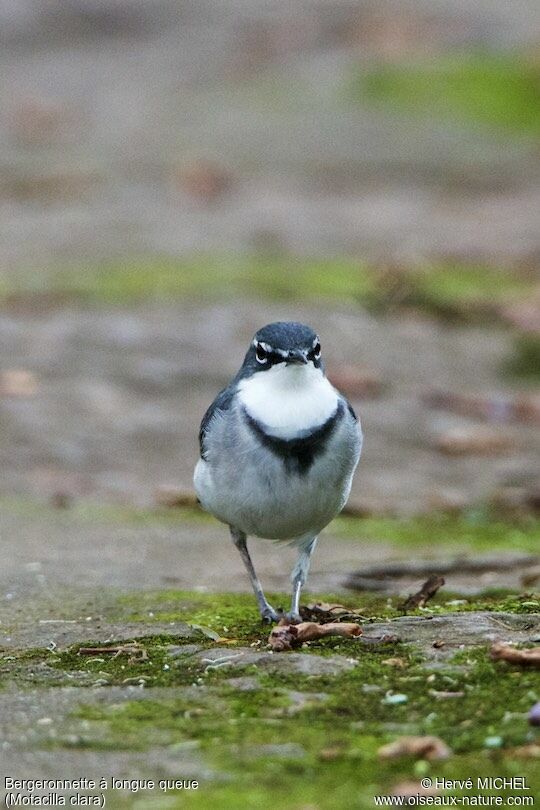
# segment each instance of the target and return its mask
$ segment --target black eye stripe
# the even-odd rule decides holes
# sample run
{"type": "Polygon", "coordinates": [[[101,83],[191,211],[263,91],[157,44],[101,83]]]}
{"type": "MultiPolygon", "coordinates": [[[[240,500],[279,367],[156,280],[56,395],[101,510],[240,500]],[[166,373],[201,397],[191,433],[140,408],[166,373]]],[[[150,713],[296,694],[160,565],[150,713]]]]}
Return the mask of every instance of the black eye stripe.
{"type": "MultiPolygon", "coordinates": [[[[259,343],[254,341],[255,355],[257,360],[261,365],[266,364],[274,365],[287,362],[290,352],[285,349],[274,348],[263,342],[259,343]]],[[[319,360],[321,355],[321,347],[319,341],[310,349],[304,349],[305,353],[308,359],[313,360],[319,360]]]]}
{"type": "Polygon", "coordinates": [[[263,363],[267,362],[268,358],[268,354],[266,350],[260,344],[256,344],[256,358],[258,362],[263,363]]]}

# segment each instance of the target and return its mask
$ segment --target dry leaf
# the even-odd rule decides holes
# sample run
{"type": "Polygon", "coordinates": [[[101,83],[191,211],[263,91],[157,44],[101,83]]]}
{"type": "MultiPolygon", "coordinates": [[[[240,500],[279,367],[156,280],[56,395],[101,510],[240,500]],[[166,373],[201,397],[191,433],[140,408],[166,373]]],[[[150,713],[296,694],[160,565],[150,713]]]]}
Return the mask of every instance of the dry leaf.
{"type": "Polygon", "coordinates": [[[400,609],[405,611],[411,609],[422,607],[430,600],[445,583],[444,577],[434,575],[429,578],[422,586],[418,592],[410,596],[401,607],[400,609]]]}
{"type": "Polygon", "coordinates": [[[402,658],[397,657],[395,658],[390,658],[382,661],[382,664],[388,666],[403,668],[407,667],[407,662],[402,658]]]}
{"type": "Polygon", "coordinates": [[[289,650],[305,642],[319,639],[331,635],[351,638],[361,636],[362,630],[358,624],[348,623],[329,623],[321,625],[313,622],[303,622],[295,625],[287,624],[280,624],[271,631],[268,642],[275,652],[289,650]]]}
{"type": "Polygon", "coordinates": [[[330,382],[337,388],[352,398],[365,399],[369,399],[376,398],[381,395],[384,387],[384,383],[377,375],[372,372],[360,369],[354,366],[342,366],[335,369],[330,378],[330,382]]]}
{"type": "Polygon", "coordinates": [[[540,758],[540,744],[536,743],[532,743],[526,745],[517,747],[512,749],[506,749],[505,753],[510,758],[516,757],[525,759],[540,758]]]}
{"type": "Polygon", "coordinates": [[[32,397],[37,393],[38,387],[38,383],[34,374],[23,369],[9,369],[0,373],[0,395],[12,397],[32,397]]]}
{"type": "Polygon", "coordinates": [[[406,736],[398,739],[393,742],[383,746],[378,751],[378,756],[382,759],[394,759],[402,757],[414,757],[418,759],[426,759],[431,761],[448,759],[452,753],[451,749],[439,738],[434,736],[406,736]]]}
{"type": "Polygon", "coordinates": [[[540,668],[540,647],[525,649],[518,649],[504,643],[498,642],[492,645],[490,652],[492,660],[503,660],[512,663],[540,668]]]}
{"type": "Polygon", "coordinates": [[[494,394],[490,396],[472,395],[465,395],[453,392],[435,390],[427,393],[422,400],[430,407],[448,410],[466,416],[482,419],[488,422],[498,423],[512,421],[519,421],[536,423],[540,422],[540,397],[533,393],[527,393],[512,395],[505,393],[494,394]]]}
{"type": "Polygon", "coordinates": [[[212,202],[230,190],[233,183],[233,177],[227,169],[211,161],[200,160],[173,172],[174,185],[193,197],[208,203],[212,202]]]}
{"type": "Polygon", "coordinates": [[[521,577],[521,583],[524,587],[528,588],[536,585],[540,580],[540,565],[533,567],[528,569],[521,577]]]}
{"type": "Polygon", "coordinates": [[[515,448],[515,443],[511,436],[499,429],[476,426],[450,429],[438,437],[435,443],[436,448],[442,453],[453,456],[468,455],[495,455],[505,453],[515,448]]]}
{"type": "Polygon", "coordinates": [[[537,289],[524,300],[515,302],[513,304],[503,306],[500,310],[501,317],[518,330],[533,335],[538,335],[540,332],[540,290],[537,289]]]}

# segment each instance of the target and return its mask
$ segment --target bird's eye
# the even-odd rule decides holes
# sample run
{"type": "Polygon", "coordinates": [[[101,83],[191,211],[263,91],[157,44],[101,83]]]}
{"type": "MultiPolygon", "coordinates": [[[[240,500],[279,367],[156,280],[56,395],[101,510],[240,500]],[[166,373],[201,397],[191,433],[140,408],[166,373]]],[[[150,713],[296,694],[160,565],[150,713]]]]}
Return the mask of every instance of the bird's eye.
{"type": "Polygon", "coordinates": [[[321,345],[319,341],[317,341],[317,342],[308,355],[310,360],[316,360],[320,359],[321,355],[321,345]]]}
{"type": "Polygon", "coordinates": [[[263,364],[268,361],[268,353],[259,342],[256,346],[256,358],[259,363],[263,364]]]}

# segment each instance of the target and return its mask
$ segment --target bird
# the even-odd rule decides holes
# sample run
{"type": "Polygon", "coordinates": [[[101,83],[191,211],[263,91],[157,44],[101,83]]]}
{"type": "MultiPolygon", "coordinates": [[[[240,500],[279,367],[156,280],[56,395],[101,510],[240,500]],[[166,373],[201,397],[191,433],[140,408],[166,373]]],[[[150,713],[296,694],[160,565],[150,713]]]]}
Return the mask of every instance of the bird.
{"type": "Polygon", "coordinates": [[[292,623],[300,622],[300,595],[307,578],[311,557],[321,531],[342,509],[348,498],[364,440],[360,423],[350,403],[330,382],[326,376],[319,337],[311,327],[298,322],[284,321],[268,324],[255,333],[237,375],[217,396],[204,414],[199,431],[200,457],[194,470],[194,485],[198,500],[203,508],[229,527],[232,540],[240,554],[250,579],[262,620],[271,624],[284,616],[292,623]],[[288,613],[278,613],[267,601],[247,548],[248,536],[286,542],[297,549],[298,557],[291,575],[292,589],[291,608],[288,613]]]}

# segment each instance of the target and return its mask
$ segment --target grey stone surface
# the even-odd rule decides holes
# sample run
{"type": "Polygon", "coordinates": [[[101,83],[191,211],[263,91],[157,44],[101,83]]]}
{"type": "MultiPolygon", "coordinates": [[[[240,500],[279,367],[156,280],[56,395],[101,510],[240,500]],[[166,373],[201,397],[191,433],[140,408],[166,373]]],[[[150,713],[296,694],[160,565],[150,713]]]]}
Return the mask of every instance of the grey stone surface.
{"type": "Polygon", "coordinates": [[[199,652],[203,649],[201,645],[195,644],[185,644],[178,646],[170,646],[168,649],[168,654],[173,658],[177,658],[182,659],[185,657],[190,657],[199,652]]]}
{"type": "Polygon", "coordinates": [[[227,679],[226,684],[235,689],[244,692],[257,691],[260,687],[258,678],[254,676],[241,676],[227,679]]]}
{"type": "Polygon", "coordinates": [[[365,643],[365,638],[382,636],[386,634],[396,635],[400,641],[416,644],[429,658],[448,657],[454,655],[457,650],[480,644],[490,644],[496,641],[519,643],[537,641],[540,634],[540,613],[530,614],[515,614],[479,611],[457,613],[450,613],[442,615],[413,616],[405,616],[386,622],[371,622],[363,625],[364,636],[359,639],[361,643],[365,643]],[[433,647],[433,642],[443,642],[442,647],[433,647]]]}
{"type": "MultiPolygon", "coordinates": [[[[199,633],[181,622],[155,622],[150,625],[140,622],[119,621],[115,623],[96,616],[90,616],[83,620],[73,619],[52,619],[38,618],[35,613],[31,618],[19,615],[14,624],[9,624],[7,628],[0,625],[0,649],[20,649],[30,647],[49,647],[61,650],[75,643],[91,640],[99,643],[135,640],[149,634],[165,634],[182,638],[193,638],[200,637],[199,633]]],[[[6,624],[6,612],[0,609],[0,616],[5,616],[1,623],[6,624]]]]}
{"type": "Polygon", "coordinates": [[[266,744],[258,746],[254,746],[249,753],[250,758],[275,758],[291,760],[300,759],[306,757],[306,751],[299,743],[292,743],[272,744],[266,744]]]}
{"type": "Polygon", "coordinates": [[[303,653],[275,653],[271,651],[257,651],[252,648],[221,648],[217,647],[199,653],[197,657],[206,670],[210,671],[223,668],[233,669],[252,665],[261,670],[276,673],[284,673],[297,672],[304,675],[336,675],[354,668],[356,662],[341,655],[337,655],[325,657],[303,653]]]}
{"type": "Polygon", "coordinates": [[[217,772],[206,764],[202,755],[194,749],[185,748],[181,752],[169,746],[156,746],[143,753],[117,750],[93,750],[84,744],[86,740],[96,747],[106,736],[107,728],[102,724],[77,718],[76,711],[81,705],[120,706],[127,701],[166,698],[185,695],[185,690],[156,689],[146,692],[135,685],[95,690],[88,689],[64,688],[19,690],[12,687],[0,691],[0,756],[2,775],[20,778],[72,779],[83,776],[90,778],[110,777],[127,778],[179,778],[207,780],[216,778],[217,772]]]}
{"type": "Polygon", "coordinates": [[[286,696],[290,701],[290,705],[286,708],[284,713],[292,715],[302,711],[304,709],[323,704],[328,700],[329,696],[327,693],[321,692],[304,692],[293,690],[286,690],[286,696]]]}
{"type": "MultiPolygon", "coordinates": [[[[173,483],[189,488],[198,451],[196,437],[201,416],[218,391],[237,370],[254,331],[271,320],[294,319],[313,324],[321,335],[329,373],[349,364],[370,370],[387,386],[378,399],[352,400],[363,422],[366,442],[351,498],[377,511],[419,512],[447,493],[466,502],[481,500],[503,485],[535,480],[540,439],[534,424],[506,423],[500,427],[516,445],[512,451],[498,456],[443,457],[434,447],[434,438],[446,429],[475,422],[464,417],[428,407],[421,394],[434,388],[482,395],[519,389],[501,380],[500,369],[511,352],[512,336],[497,329],[477,328],[448,329],[426,318],[377,318],[355,307],[243,302],[210,305],[146,306],[132,310],[64,308],[40,312],[3,312],[0,321],[0,368],[26,370],[35,376],[37,390],[33,396],[0,398],[3,429],[0,438],[0,460],[3,470],[0,495],[29,495],[45,500],[59,493],[73,503],[86,499],[122,503],[153,504],[157,487],[173,483]]],[[[125,554],[123,566],[145,573],[145,564],[153,565],[152,555],[125,554]]],[[[170,557],[169,576],[180,576],[185,568],[181,557],[170,557]]],[[[223,546],[228,542],[226,529],[220,530],[223,546]]],[[[162,552],[158,539],[154,553],[158,558],[162,552]]],[[[115,543],[111,543],[106,555],[115,554],[115,543]]],[[[122,542],[130,549],[128,530],[122,542]]],[[[69,542],[62,555],[70,554],[69,542]]],[[[92,565],[85,576],[93,577],[92,565]]]]}

